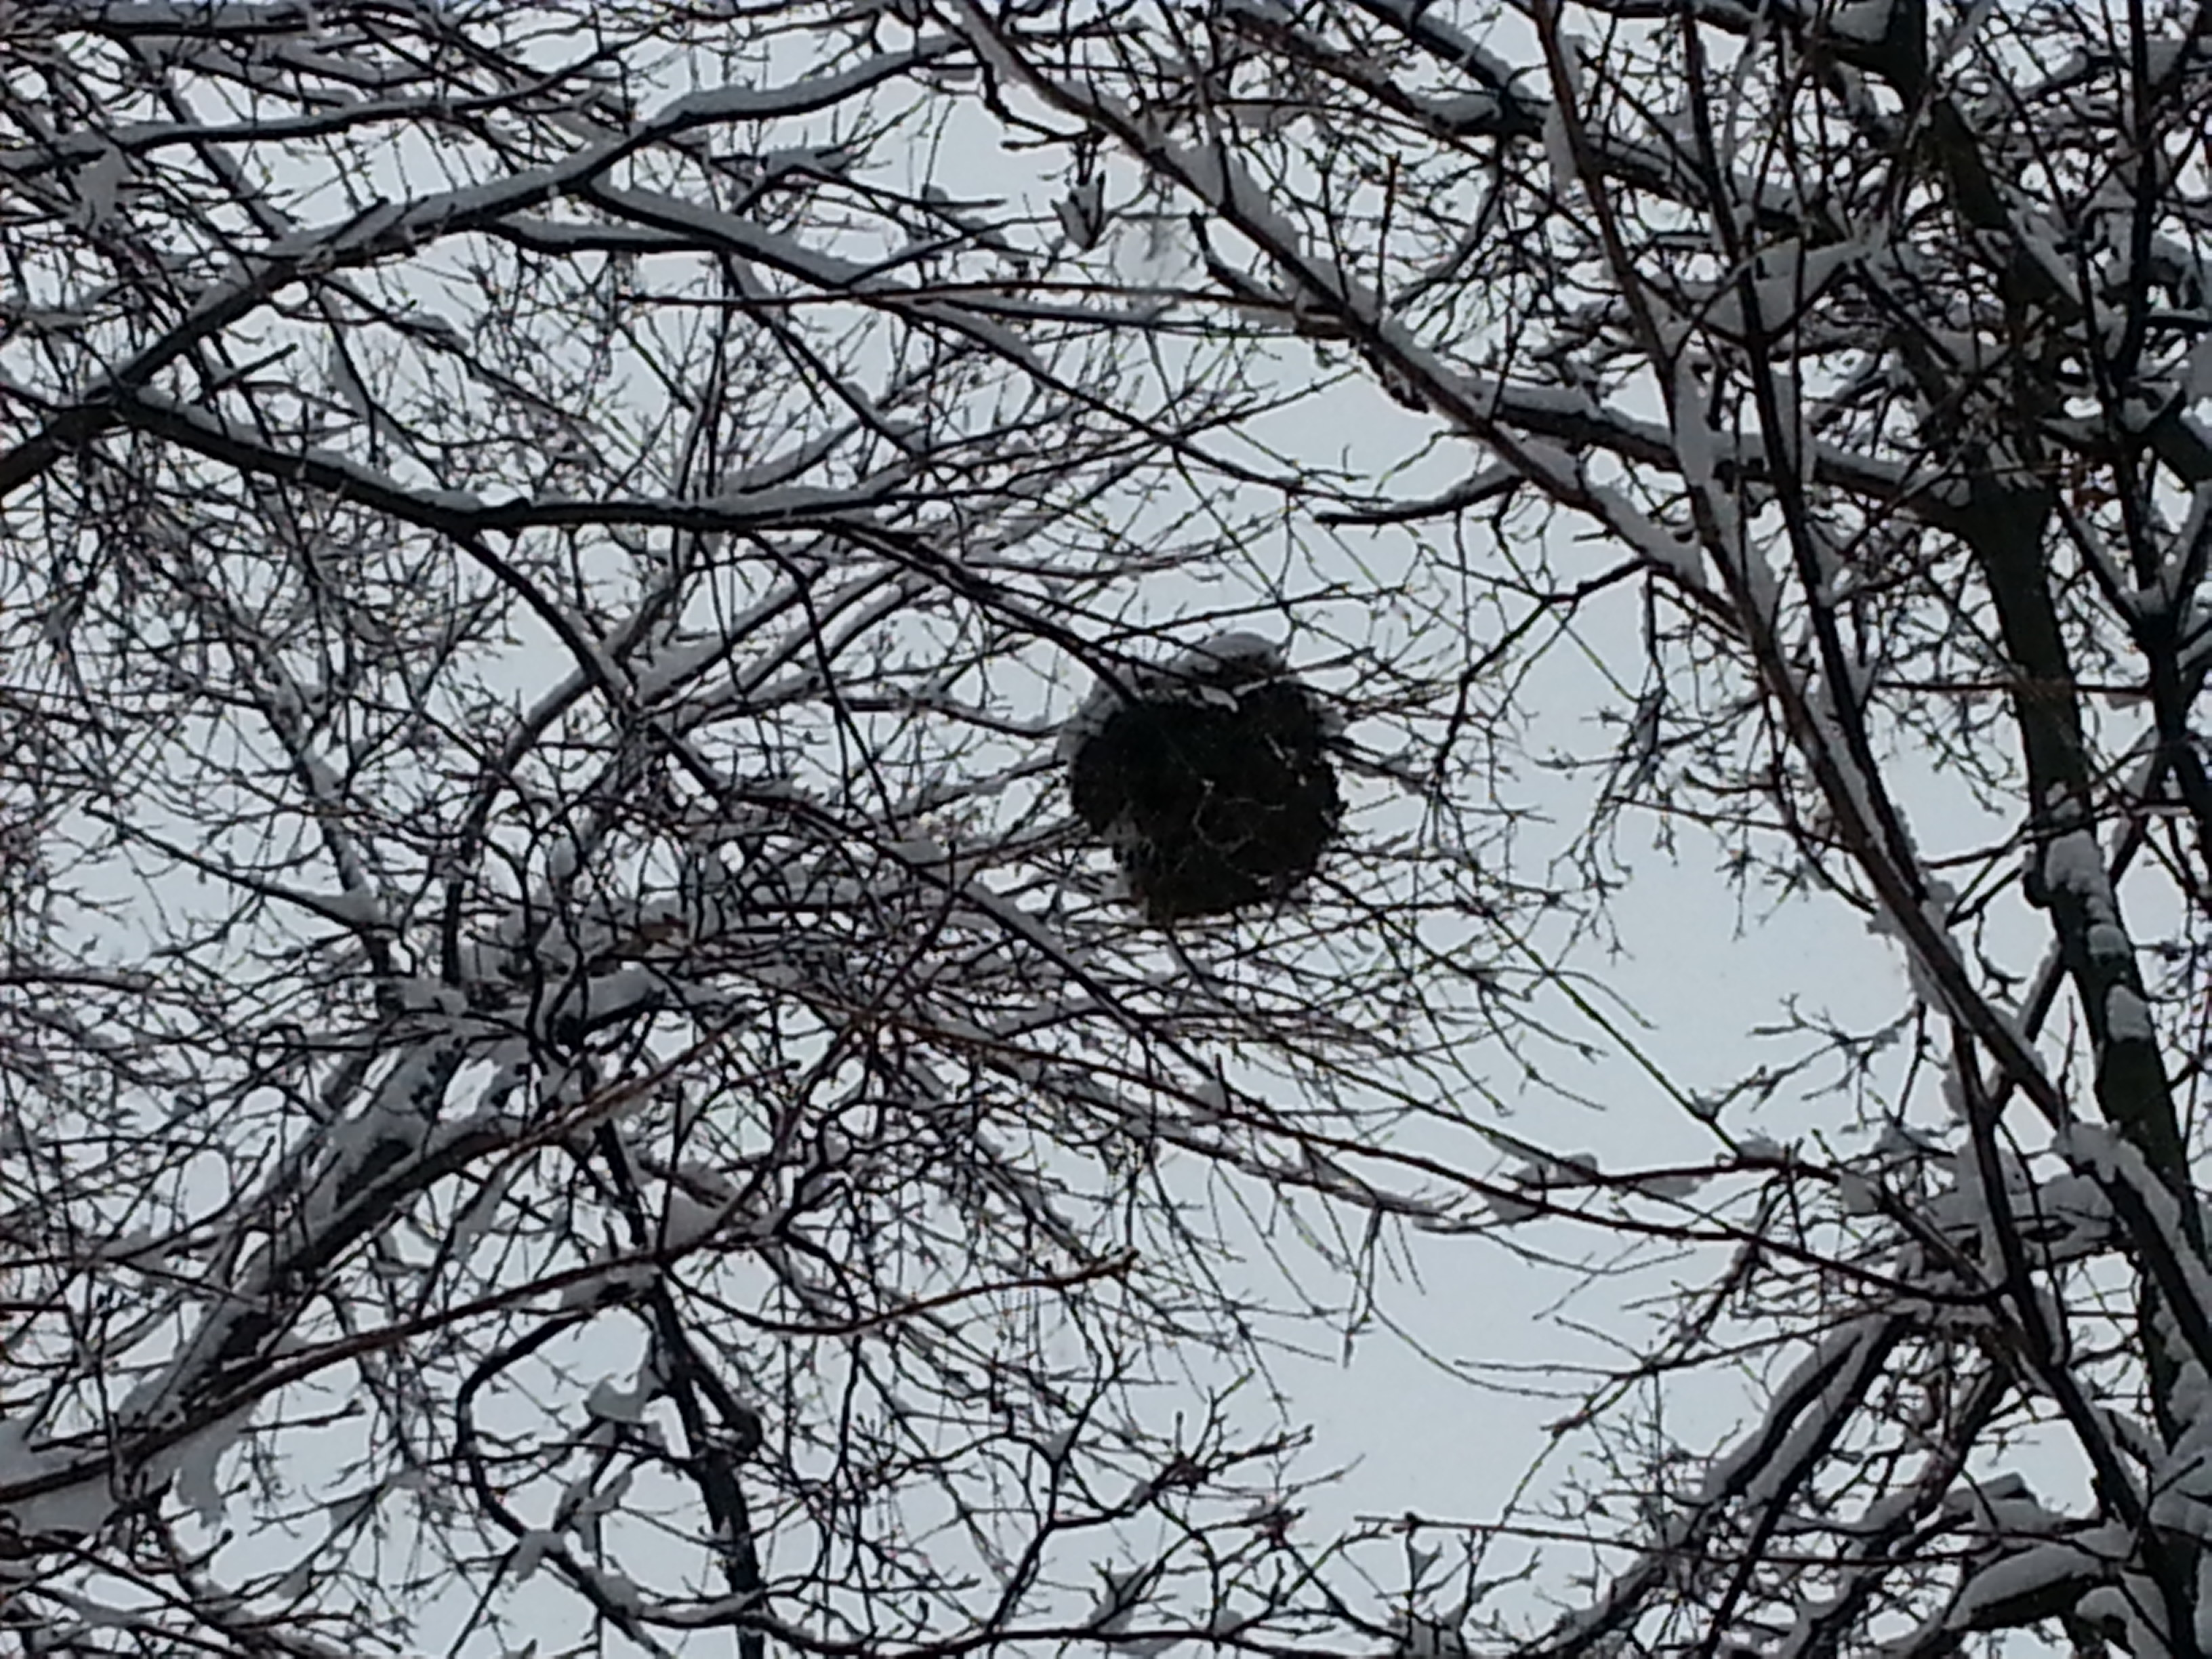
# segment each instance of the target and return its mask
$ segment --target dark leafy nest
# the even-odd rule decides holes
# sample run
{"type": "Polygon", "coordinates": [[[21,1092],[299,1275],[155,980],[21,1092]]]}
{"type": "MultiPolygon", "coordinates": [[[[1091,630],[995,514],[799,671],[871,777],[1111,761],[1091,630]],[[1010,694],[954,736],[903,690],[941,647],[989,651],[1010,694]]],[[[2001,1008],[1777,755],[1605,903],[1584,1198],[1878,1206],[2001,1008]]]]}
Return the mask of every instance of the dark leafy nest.
{"type": "Polygon", "coordinates": [[[1288,672],[1274,647],[1251,635],[1233,634],[1115,685],[1101,684],[1072,724],[1063,742],[1074,810],[1117,854],[1134,902],[1155,924],[1226,914],[1289,896],[1313,875],[1340,826],[1343,806],[1328,746],[1335,726],[1318,697],[1288,672]]]}

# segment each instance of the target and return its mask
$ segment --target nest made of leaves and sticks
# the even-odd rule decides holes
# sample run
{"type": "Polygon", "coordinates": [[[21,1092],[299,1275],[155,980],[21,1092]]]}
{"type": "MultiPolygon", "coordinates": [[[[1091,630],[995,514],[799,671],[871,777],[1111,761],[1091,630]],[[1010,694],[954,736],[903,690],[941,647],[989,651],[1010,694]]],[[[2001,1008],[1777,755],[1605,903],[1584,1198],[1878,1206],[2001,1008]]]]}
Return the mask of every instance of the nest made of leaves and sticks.
{"type": "Polygon", "coordinates": [[[1279,646],[1242,631],[1219,635],[1161,665],[1134,667],[1102,679],[1061,734],[1073,805],[1079,819],[1115,852],[1133,904],[1156,925],[1225,915],[1290,896],[1313,876],[1340,826],[1344,808],[1329,750],[1340,725],[1321,696],[1291,673],[1279,646]]]}

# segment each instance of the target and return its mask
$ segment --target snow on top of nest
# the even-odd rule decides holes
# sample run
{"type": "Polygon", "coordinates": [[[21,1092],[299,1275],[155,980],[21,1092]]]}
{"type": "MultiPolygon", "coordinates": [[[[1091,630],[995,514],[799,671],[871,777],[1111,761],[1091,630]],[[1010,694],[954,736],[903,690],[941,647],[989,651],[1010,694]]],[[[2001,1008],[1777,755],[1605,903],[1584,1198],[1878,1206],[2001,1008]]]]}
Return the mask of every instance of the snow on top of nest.
{"type": "Polygon", "coordinates": [[[1198,673],[1232,662],[1255,661],[1271,667],[1282,667],[1285,660],[1282,646],[1253,632],[1232,629],[1222,632],[1182,652],[1160,672],[1168,676],[1185,676],[1198,673]]]}
{"type": "Polygon", "coordinates": [[[1161,665],[1129,665],[1117,678],[1103,676],[1062,729],[1056,750],[1058,760],[1069,762],[1085,741],[1099,733],[1127,697],[1164,699],[1231,664],[1255,664],[1273,671],[1287,665],[1283,646],[1249,630],[1226,629],[1188,647],[1161,665]]]}

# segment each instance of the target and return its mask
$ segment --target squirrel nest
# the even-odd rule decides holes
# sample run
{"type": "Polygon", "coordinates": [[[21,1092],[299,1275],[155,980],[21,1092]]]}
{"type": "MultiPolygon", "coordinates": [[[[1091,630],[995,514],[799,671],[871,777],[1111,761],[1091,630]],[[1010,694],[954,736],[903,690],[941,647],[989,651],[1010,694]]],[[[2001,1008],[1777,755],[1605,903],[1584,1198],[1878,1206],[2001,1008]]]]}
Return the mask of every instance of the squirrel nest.
{"type": "Polygon", "coordinates": [[[1289,672],[1279,647],[1249,633],[1220,635],[1161,666],[1140,670],[1095,689],[1061,736],[1074,811],[1116,853],[1135,904],[1156,924],[1225,914],[1289,895],[1313,874],[1340,824],[1343,807],[1328,747],[1336,726],[1318,697],[1289,672]]]}

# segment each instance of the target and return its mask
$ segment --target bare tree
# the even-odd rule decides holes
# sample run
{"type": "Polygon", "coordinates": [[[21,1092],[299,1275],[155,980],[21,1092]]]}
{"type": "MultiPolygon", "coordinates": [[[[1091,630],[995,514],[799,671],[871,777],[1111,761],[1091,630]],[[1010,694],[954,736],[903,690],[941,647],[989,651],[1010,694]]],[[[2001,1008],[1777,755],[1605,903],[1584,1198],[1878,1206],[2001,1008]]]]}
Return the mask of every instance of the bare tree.
{"type": "MultiPolygon", "coordinates": [[[[2212,1310],[2196,1185],[2211,802],[2197,734],[2212,502],[2205,161],[2212,24],[2203,9],[1727,0],[1245,0],[1086,7],[48,4],[6,12],[5,700],[5,1613],[41,1650],[334,1654],[555,1641],[905,1656],[1059,1643],[1408,1653],[1939,1653],[2015,1628],[2140,1654],[2198,1652],[2212,1310]],[[1301,1527],[1296,1407],[1250,1386],[1291,1316],[1352,1330],[1408,1230],[1707,1265],[1656,1336],[1561,1413],[1580,1460],[1483,1517],[1401,1515],[1338,1538],[1301,1527]],[[1061,723],[1095,684],[1126,697],[1224,628],[1263,632],[1343,718],[1344,825],[1311,882],[1220,921],[1152,926],[1063,787],[1061,723]],[[1797,894],[1895,940],[1912,994],[1869,1030],[1802,1016],[1717,1087],[1653,1064],[1601,990],[1624,834],[1721,858],[1751,902],[1797,894]],[[1621,1060],[1680,1112],[1686,1158],[1636,1169],[1492,1115],[1515,1091],[1568,1091],[1583,1057],[1621,1060]],[[1594,634],[1636,644],[1580,681],[1607,738],[1560,738],[1533,686],[1594,634]],[[1718,1380],[1751,1402],[1740,1435],[1686,1443],[1654,1404],[1718,1380]],[[1351,411],[1405,438],[1413,488],[1332,458],[1351,411]],[[1502,804],[1541,769],[1587,805],[1566,838],[1502,804]]],[[[1711,1041],[1732,1057],[1752,1032],[1716,1006],[1711,1041]]]]}
{"type": "Polygon", "coordinates": [[[1372,650],[1367,602],[1431,603],[1417,581],[1359,588],[1304,557],[1282,514],[1295,474],[1243,434],[1284,399],[1238,344],[1183,328],[1165,297],[1103,293],[1049,202],[1025,214],[968,154],[991,140],[972,43],[891,9],[148,4],[4,9],[4,1334],[0,1334],[0,1612],[27,1651],[324,1655],[594,1647],[946,1655],[1039,1636],[1119,1636],[1153,1601],[1273,1640],[1302,1618],[1285,1534],[1302,1469],[1258,1356],[1298,1321],[1342,1309],[1341,1285],[1296,1298],[1242,1261],[1282,1231],[1281,1270],[1370,1272],[1390,1218],[1472,1216],[1479,1188],[1392,1146],[1413,1119],[1449,1130],[1496,993],[1455,964],[1432,924],[1514,903],[1474,857],[1504,820],[1420,795],[1420,761],[1463,711],[1455,653],[1372,650]],[[1357,740],[1346,832],[1312,884],[1237,918],[1157,930],[1122,897],[1109,850],[1070,814],[1057,738],[1076,702],[1234,624],[1264,630],[1357,740]]]}
{"type": "MultiPolygon", "coordinates": [[[[1622,1550],[1548,1627],[1498,1621],[1495,1638],[1526,1653],[1950,1651],[1977,1633],[2035,1626],[2085,1649],[2201,1652],[2208,1285],[2197,1182],[2211,799],[2196,711],[2204,678],[2212,507],[2206,133],[2212,126],[2212,11],[2187,5],[1809,3],[1771,0],[1430,4],[1416,0],[1224,0],[1206,11],[1134,8],[1108,42],[1071,37],[1057,15],[963,8],[960,24],[1000,76],[1142,168],[1154,207],[1190,217],[1190,258],[1218,316],[1296,337],[1462,442],[1462,483],[1419,500],[1371,487],[1316,512],[1458,548],[1545,525],[1549,537],[1457,556],[1501,623],[1486,672],[1537,647],[1559,617],[1640,606],[1644,661],[1581,855],[1601,880],[1632,816],[1718,848],[1749,892],[1803,892],[1895,938],[1916,991],[1896,1022],[1869,1033],[1801,1029],[1796,1058],[1683,1107],[1747,1132],[1823,1058],[1838,1061],[1867,1129],[1844,1158],[1807,1146],[1729,1200],[1753,1242],[1589,1413],[1601,1441],[1591,1504],[1517,1525],[1622,1550]],[[1767,1408],[1733,1444],[1680,1446],[1623,1407],[1631,1388],[1734,1367],[1765,1354],[1767,1408]],[[2080,1492],[2036,1496],[2033,1476],[2082,1468],[2080,1492]]],[[[1531,1174],[1601,1188],[1598,1170],[1556,1163],[1531,1174]]]]}

